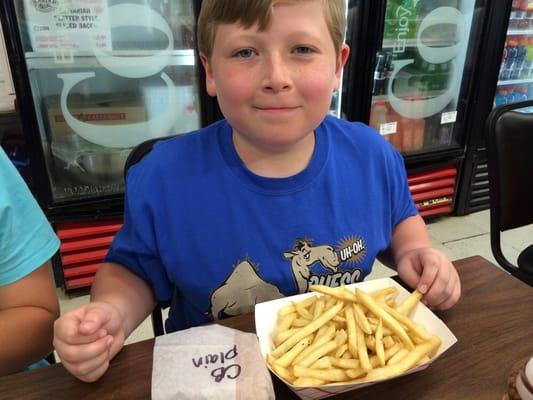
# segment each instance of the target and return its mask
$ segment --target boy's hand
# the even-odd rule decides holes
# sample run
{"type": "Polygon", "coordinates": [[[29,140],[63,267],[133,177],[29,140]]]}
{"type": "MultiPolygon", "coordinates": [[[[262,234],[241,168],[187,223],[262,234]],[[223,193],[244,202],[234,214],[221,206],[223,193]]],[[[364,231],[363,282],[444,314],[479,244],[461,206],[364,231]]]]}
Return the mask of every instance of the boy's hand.
{"type": "Polygon", "coordinates": [[[431,308],[444,310],[453,306],[459,299],[461,292],[460,280],[455,268],[445,255],[436,249],[428,247],[411,250],[402,255],[397,264],[397,270],[400,278],[407,284],[413,288],[417,288],[424,295],[423,302],[431,308]]]}
{"type": "Polygon", "coordinates": [[[120,313],[113,305],[103,302],[93,302],[77,308],[63,315],[54,324],[54,346],[65,368],[76,377],[85,382],[93,382],[99,379],[108,368],[110,360],[117,354],[124,344],[125,336],[120,313]]]}

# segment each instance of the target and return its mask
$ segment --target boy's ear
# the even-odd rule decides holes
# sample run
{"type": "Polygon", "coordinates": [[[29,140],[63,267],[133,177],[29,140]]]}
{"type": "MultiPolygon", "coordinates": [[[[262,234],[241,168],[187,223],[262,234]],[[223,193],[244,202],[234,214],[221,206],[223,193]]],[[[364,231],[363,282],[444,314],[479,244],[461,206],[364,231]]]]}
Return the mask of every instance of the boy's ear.
{"type": "Polygon", "coordinates": [[[348,45],[347,44],[343,44],[339,52],[339,56],[338,56],[335,75],[336,75],[336,79],[337,81],[335,86],[335,90],[338,90],[340,86],[341,82],[341,74],[344,67],[348,59],[350,53],[350,49],[348,45]]]}
{"type": "Polygon", "coordinates": [[[210,63],[207,57],[202,53],[200,53],[200,59],[204,68],[206,77],[206,89],[209,95],[215,97],[216,95],[216,87],[214,79],[213,71],[211,67],[210,63]]]}

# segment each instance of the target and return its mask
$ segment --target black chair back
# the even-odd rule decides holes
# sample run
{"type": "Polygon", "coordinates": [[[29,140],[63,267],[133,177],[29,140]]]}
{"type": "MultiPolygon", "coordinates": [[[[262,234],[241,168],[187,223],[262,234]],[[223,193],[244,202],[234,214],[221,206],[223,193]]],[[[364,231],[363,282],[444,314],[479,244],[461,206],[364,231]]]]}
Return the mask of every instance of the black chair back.
{"type": "MultiPolygon", "coordinates": [[[[161,140],[171,138],[167,136],[167,137],[149,139],[141,143],[134,148],[129,155],[126,161],[124,169],[124,179],[126,183],[127,173],[130,167],[142,160],[152,149],[155,143],[161,140]]],[[[154,335],[159,336],[165,334],[162,311],[166,308],[170,306],[170,302],[159,302],[151,313],[151,318],[154,335]]]]}
{"type": "Polygon", "coordinates": [[[491,246],[494,256],[500,265],[515,276],[528,283],[533,285],[533,258],[533,236],[531,240],[532,246],[527,247],[520,255],[518,265],[509,262],[503,254],[501,247],[501,232],[533,224],[533,101],[525,101],[496,108],[489,115],[486,126],[488,142],[488,159],[490,194],[491,233],[491,246]]]}

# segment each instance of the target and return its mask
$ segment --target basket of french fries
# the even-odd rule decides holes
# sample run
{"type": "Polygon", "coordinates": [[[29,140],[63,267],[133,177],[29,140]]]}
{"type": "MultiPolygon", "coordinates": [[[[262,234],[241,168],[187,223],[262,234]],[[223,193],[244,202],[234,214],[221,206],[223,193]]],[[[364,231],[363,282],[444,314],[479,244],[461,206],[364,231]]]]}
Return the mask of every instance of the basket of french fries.
{"type": "Polygon", "coordinates": [[[283,381],[302,399],[319,399],[425,369],[438,357],[457,341],[452,332],[421,301],[421,294],[416,290],[410,293],[391,278],[383,278],[335,288],[318,285],[311,286],[309,293],[279,299],[255,305],[256,330],[262,354],[270,370],[283,381]]]}

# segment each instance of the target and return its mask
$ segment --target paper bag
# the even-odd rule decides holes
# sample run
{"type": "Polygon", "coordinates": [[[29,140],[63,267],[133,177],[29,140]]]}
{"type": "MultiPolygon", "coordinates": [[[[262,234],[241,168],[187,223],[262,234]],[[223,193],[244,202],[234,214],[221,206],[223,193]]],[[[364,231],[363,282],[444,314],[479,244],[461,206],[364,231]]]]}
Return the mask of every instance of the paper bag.
{"type": "Polygon", "coordinates": [[[193,328],[158,337],[155,340],[152,377],[152,400],[180,399],[239,400],[243,399],[266,400],[275,399],[271,376],[263,360],[256,335],[214,324],[208,326],[193,328]]]}

